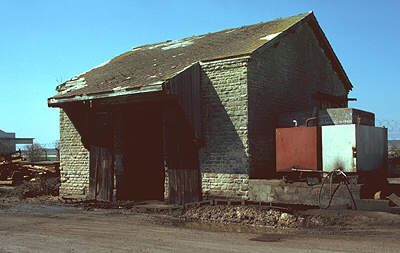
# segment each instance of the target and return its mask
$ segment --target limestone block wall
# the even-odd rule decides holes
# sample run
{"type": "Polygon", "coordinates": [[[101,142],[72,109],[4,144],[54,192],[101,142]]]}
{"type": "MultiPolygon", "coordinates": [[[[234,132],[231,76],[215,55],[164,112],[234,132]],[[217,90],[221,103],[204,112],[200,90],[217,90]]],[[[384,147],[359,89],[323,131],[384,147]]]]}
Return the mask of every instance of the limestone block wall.
{"type": "Polygon", "coordinates": [[[219,173],[202,173],[202,187],[203,197],[206,199],[214,197],[220,197],[234,199],[248,199],[249,195],[249,176],[246,174],[241,174],[219,173]]]}
{"type": "Polygon", "coordinates": [[[275,162],[275,130],[278,116],[285,112],[295,112],[316,109],[320,102],[312,98],[317,91],[337,96],[346,96],[347,92],[334,69],[330,61],[321,48],[317,38],[308,24],[304,22],[293,31],[282,35],[272,46],[261,48],[253,54],[248,67],[248,123],[250,172],[251,178],[274,178],[275,162]]]}
{"type": "Polygon", "coordinates": [[[248,172],[249,168],[247,127],[248,117],[247,102],[248,104],[247,83],[247,58],[232,59],[201,63],[201,100],[202,128],[205,144],[200,150],[199,156],[202,175],[202,182],[203,194],[221,196],[231,196],[243,198],[247,198],[248,172]]]}
{"type": "Polygon", "coordinates": [[[60,195],[87,195],[89,188],[89,152],[83,145],[81,141],[81,137],[67,114],[63,109],[60,109],[60,170],[61,178],[60,195]]]}

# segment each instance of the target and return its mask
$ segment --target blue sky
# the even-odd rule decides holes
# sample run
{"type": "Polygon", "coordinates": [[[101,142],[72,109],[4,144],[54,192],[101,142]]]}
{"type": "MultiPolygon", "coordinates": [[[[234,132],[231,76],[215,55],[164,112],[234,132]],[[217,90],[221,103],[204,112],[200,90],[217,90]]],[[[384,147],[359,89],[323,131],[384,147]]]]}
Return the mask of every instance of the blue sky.
{"type": "MultiPolygon", "coordinates": [[[[350,96],[358,98],[358,102],[351,102],[348,106],[374,112],[379,120],[394,120],[400,123],[399,105],[400,89],[400,73],[399,20],[400,1],[310,1],[266,1],[235,0],[223,1],[124,1],[120,0],[108,1],[90,1],[0,0],[0,24],[1,29],[0,50],[0,129],[17,133],[17,137],[34,137],[37,143],[49,145],[59,138],[58,117],[58,109],[47,108],[47,98],[55,94],[56,85],[136,46],[151,43],[182,38],[260,22],[295,15],[313,10],[315,15],[354,86],[350,96]]],[[[394,122],[382,122],[398,131],[394,122]]],[[[393,132],[392,137],[400,138],[400,133],[393,132]]]]}

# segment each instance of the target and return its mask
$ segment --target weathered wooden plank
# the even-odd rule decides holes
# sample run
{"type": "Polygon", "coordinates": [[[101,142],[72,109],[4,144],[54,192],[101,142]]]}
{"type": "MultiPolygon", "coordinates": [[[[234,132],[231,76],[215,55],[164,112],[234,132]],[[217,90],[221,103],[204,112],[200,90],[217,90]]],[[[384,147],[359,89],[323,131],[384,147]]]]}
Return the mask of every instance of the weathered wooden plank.
{"type": "Polygon", "coordinates": [[[195,137],[200,139],[201,135],[201,120],[200,101],[200,97],[201,89],[200,91],[201,79],[201,75],[200,66],[201,65],[197,64],[193,66],[192,79],[192,97],[193,123],[195,131],[195,137]]]}
{"type": "Polygon", "coordinates": [[[196,146],[193,142],[194,135],[193,130],[183,115],[179,116],[181,111],[177,108],[176,111],[172,110],[166,118],[165,132],[167,159],[169,182],[169,203],[183,205],[181,204],[198,201],[201,199],[200,175],[199,171],[198,150],[196,146]]]}
{"type": "Polygon", "coordinates": [[[90,198],[99,200],[110,201],[112,200],[113,184],[114,181],[113,178],[112,154],[105,147],[91,146],[90,155],[90,177],[89,194],[90,198]]]}
{"type": "Polygon", "coordinates": [[[197,177],[198,179],[198,170],[194,169],[168,169],[169,181],[169,188],[170,186],[169,192],[170,196],[169,197],[169,202],[172,204],[177,204],[181,205],[185,203],[197,202],[201,200],[200,195],[198,182],[197,177]]]}
{"type": "Polygon", "coordinates": [[[400,206],[400,197],[399,197],[394,193],[392,193],[392,194],[387,197],[387,198],[397,205],[399,208],[400,206]]]}
{"type": "Polygon", "coordinates": [[[114,182],[113,177],[114,173],[113,172],[113,163],[111,151],[110,153],[107,149],[108,148],[101,148],[101,152],[100,169],[102,172],[102,176],[103,176],[100,182],[101,186],[102,186],[99,190],[98,199],[110,201],[112,201],[113,185],[114,182]]]}
{"type": "Polygon", "coordinates": [[[90,152],[89,159],[90,157],[89,166],[89,193],[88,195],[89,199],[96,199],[97,193],[97,167],[98,167],[97,163],[98,159],[97,160],[98,155],[96,154],[97,150],[95,146],[93,146],[90,148],[90,152]]]}
{"type": "Polygon", "coordinates": [[[0,185],[12,185],[13,184],[13,180],[0,180],[0,185]]]}
{"type": "Polygon", "coordinates": [[[180,73],[170,80],[170,93],[176,95],[178,99],[178,102],[184,112],[185,117],[189,124],[194,130],[195,137],[200,139],[201,133],[200,96],[200,64],[195,64],[180,73]]]}

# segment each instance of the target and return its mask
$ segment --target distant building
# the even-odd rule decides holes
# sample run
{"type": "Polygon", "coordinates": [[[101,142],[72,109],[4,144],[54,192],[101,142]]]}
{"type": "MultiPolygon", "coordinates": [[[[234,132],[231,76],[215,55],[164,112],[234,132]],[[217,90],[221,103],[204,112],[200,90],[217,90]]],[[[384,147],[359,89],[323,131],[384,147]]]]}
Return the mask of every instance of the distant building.
{"type": "Polygon", "coordinates": [[[35,138],[18,138],[14,137],[17,135],[14,133],[8,133],[1,130],[0,131],[0,154],[5,153],[11,153],[16,151],[16,144],[33,144],[33,139],[35,138]]]}
{"type": "Polygon", "coordinates": [[[389,148],[395,148],[400,149],[400,140],[388,140],[388,144],[389,148]]]}
{"type": "Polygon", "coordinates": [[[58,155],[58,151],[56,149],[52,148],[46,148],[45,151],[46,154],[45,155],[47,161],[57,161],[59,160],[58,155]]]}
{"type": "MultiPolygon", "coordinates": [[[[58,161],[59,159],[58,152],[56,149],[52,148],[43,148],[43,152],[41,152],[40,161],[58,161]]],[[[22,156],[27,160],[29,160],[29,157],[26,150],[22,150],[22,156]]]]}

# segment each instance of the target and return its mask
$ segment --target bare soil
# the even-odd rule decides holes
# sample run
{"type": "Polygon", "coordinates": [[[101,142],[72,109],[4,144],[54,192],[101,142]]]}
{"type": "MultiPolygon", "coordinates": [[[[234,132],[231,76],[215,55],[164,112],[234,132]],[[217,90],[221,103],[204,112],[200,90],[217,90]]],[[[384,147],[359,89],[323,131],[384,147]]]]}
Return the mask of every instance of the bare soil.
{"type": "MultiPolygon", "coordinates": [[[[342,210],[289,210],[267,209],[251,206],[228,206],[222,205],[193,207],[186,209],[177,209],[173,211],[161,208],[140,208],[147,204],[130,201],[113,203],[104,202],[84,201],[67,204],[62,202],[57,196],[43,195],[44,191],[40,191],[39,197],[29,198],[26,192],[33,192],[31,186],[0,187],[0,252],[171,252],[320,252],[324,251],[335,252],[400,252],[400,215],[391,213],[342,210]]],[[[38,186],[34,189],[46,189],[40,186],[38,186]]]]}
{"type": "MultiPolygon", "coordinates": [[[[89,210],[85,207],[80,207],[62,204],[54,197],[43,196],[38,198],[27,199],[16,202],[11,201],[3,204],[0,210],[0,252],[93,252],[97,253],[106,252],[280,252],[399,252],[400,230],[398,215],[377,212],[339,211],[328,211],[314,210],[302,212],[298,217],[304,215],[323,220],[328,217],[333,220],[338,219],[344,224],[340,228],[333,226],[322,226],[310,228],[292,228],[281,226],[276,226],[221,222],[209,222],[189,221],[185,218],[200,210],[191,209],[180,215],[175,215],[139,213],[135,208],[104,209],[100,208],[94,208],[89,210]]],[[[232,212],[238,209],[226,210],[220,206],[216,206],[214,211],[209,210],[206,212],[227,211],[232,212]]],[[[248,213],[261,211],[239,209],[239,212],[248,213]]],[[[221,215],[214,214],[216,218],[221,215]]]]}

